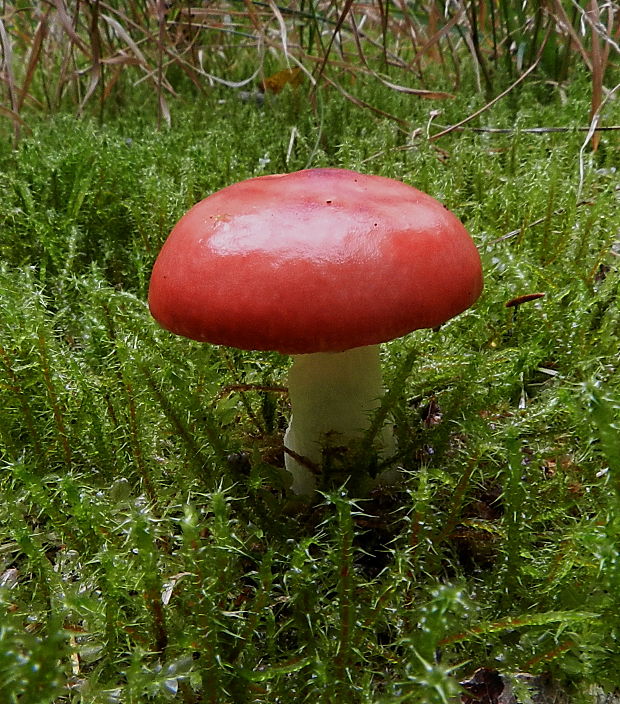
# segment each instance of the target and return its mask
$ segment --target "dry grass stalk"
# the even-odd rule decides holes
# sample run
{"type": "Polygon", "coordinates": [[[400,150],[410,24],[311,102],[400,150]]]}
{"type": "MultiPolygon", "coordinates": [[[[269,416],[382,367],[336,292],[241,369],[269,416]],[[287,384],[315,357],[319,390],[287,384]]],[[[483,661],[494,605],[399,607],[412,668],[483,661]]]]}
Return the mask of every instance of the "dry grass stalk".
{"type": "Polygon", "coordinates": [[[484,112],[515,89],[519,84],[523,82],[528,75],[533,72],[538,65],[542,57],[544,49],[548,40],[550,32],[548,31],[540,47],[537,55],[534,61],[530,66],[514,83],[485,105],[456,124],[446,128],[440,132],[435,134],[429,138],[432,142],[463,126],[484,112]]]}
{"type": "MultiPolygon", "coordinates": [[[[4,23],[0,17],[0,45],[2,48],[4,60],[3,71],[7,85],[10,104],[10,108],[6,108],[13,115],[19,115],[18,94],[15,83],[12,43],[11,38],[6,30],[4,23]]],[[[19,120],[13,120],[14,134],[15,140],[18,140],[20,135],[20,124],[19,120]]]]}
{"type": "MultiPolygon", "coordinates": [[[[590,120],[592,121],[597,114],[601,106],[603,90],[603,78],[605,71],[605,63],[604,56],[601,45],[601,40],[598,31],[593,31],[591,39],[592,90],[590,120]]],[[[598,26],[600,19],[600,14],[597,0],[590,0],[588,10],[590,17],[593,26],[598,26]]],[[[593,132],[591,140],[592,149],[596,151],[600,141],[600,132],[593,132]]]]}

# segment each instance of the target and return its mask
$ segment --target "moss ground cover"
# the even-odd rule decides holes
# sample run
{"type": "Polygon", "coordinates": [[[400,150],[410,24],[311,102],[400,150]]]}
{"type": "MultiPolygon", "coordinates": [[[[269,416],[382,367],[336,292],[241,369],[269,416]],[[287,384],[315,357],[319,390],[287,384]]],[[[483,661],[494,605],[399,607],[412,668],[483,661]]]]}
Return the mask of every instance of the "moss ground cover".
{"type": "Polygon", "coordinates": [[[620,380],[618,366],[620,217],[618,181],[619,151],[613,133],[603,133],[597,152],[583,148],[590,104],[587,78],[578,74],[562,90],[540,81],[514,91],[470,125],[433,142],[425,137],[485,104],[473,87],[453,100],[429,103],[372,84],[357,94],[420,129],[418,138],[402,132],[397,122],[366,113],[334,89],[320,91],[315,107],[291,86],[259,104],[223,87],[196,101],[171,103],[172,128],[156,130],[153,115],[140,113],[140,97],[103,123],[61,114],[36,122],[15,148],[3,141],[0,174],[0,693],[10,703],[259,702],[448,702],[477,667],[548,674],[577,702],[594,683],[610,691],[619,684],[620,380]],[[145,304],[150,267],[170,228],[187,208],[213,190],[250,176],[310,166],[342,166],[398,178],[434,195],[460,216],[474,237],[484,261],[486,288],[477,306],[435,332],[419,332],[385,346],[383,353],[404,478],[401,488],[360,498],[345,484],[328,488],[317,507],[301,507],[287,494],[280,447],[287,414],[286,359],[276,354],[241,353],[177,339],[155,326],[145,304]],[[526,129],[543,125],[571,129],[531,134],[526,129]]]}

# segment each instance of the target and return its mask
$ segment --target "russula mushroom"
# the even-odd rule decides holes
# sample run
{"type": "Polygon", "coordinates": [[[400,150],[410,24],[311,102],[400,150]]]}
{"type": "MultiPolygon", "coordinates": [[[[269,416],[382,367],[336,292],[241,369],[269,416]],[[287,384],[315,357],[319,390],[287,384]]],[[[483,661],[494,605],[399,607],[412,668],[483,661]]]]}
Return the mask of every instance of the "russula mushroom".
{"type": "MultiPolygon", "coordinates": [[[[482,288],[481,264],[477,249],[461,222],[435,199],[403,183],[391,179],[339,169],[321,168],[280,175],[263,176],[236,183],[210,195],[190,209],[173,229],[154,264],[149,291],[149,307],[154,318],[168,331],[197,340],[249,350],[273,350],[294,355],[288,381],[292,415],[285,437],[286,467],[293,475],[293,492],[310,495],[317,485],[311,467],[320,466],[325,443],[346,447],[365,432],[384,392],[377,345],[420,328],[433,328],[465,310],[478,298],[482,288]]],[[[390,430],[384,429],[383,442],[390,445],[390,430]]]]}

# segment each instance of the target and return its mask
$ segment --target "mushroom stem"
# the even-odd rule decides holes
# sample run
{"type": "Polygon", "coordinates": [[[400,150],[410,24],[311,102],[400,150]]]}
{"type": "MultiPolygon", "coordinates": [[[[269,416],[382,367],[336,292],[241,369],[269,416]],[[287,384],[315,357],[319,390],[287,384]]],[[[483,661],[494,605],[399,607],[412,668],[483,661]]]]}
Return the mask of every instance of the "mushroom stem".
{"type": "MultiPolygon", "coordinates": [[[[310,467],[315,464],[320,470],[326,447],[337,448],[349,445],[352,440],[361,438],[370,425],[373,411],[379,407],[384,392],[379,355],[379,345],[372,345],[334,353],[313,353],[294,356],[288,379],[289,393],[292,409],[291,419],[284,439],[285,446],[292,454],[286,453],[285,460],[286,469],[293,474],[292,492],[301,495],[312,494],[316,489],[316,480],[310,467]],[[294,456],[298,456],[307,463],[299,462],[294,456]]],[[[381,434],[380,443],[384,451],[393,449],[394,442],[391,429],[386,425],[381,434]]]]}

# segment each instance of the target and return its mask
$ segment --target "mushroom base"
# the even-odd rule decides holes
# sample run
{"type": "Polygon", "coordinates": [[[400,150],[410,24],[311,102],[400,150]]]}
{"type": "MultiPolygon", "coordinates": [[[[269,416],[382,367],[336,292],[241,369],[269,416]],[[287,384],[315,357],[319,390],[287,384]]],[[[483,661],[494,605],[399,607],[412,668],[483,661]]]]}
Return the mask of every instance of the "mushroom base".
{"type": "MultiPolygon", "coordinates": [[[[372,421],[373,412],[379,407],[384,392],[378,346],[374,345],[335,353],[317,353],[294,356],[288,379],[292,415],[284,439],[286,450],[285,467],[293,476],[292,491],[299,495],[311,495],[317,488],[316,474],[328,469],[334,459],[338,462],[349,447],[361,439],[372,421]]],[[[377,440],[383,455],[393,453],[394,441],[391,427],[386,424],[377,440]]]]}

